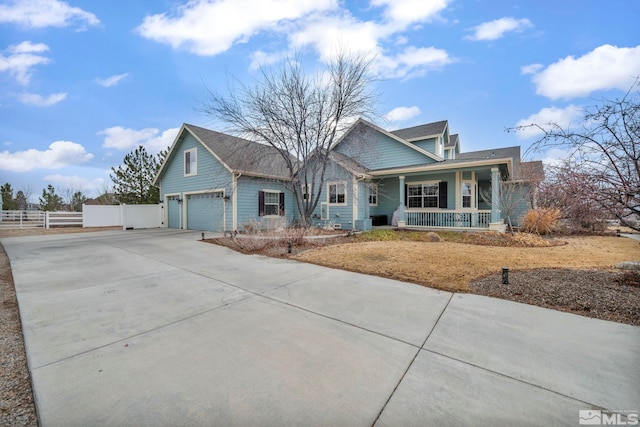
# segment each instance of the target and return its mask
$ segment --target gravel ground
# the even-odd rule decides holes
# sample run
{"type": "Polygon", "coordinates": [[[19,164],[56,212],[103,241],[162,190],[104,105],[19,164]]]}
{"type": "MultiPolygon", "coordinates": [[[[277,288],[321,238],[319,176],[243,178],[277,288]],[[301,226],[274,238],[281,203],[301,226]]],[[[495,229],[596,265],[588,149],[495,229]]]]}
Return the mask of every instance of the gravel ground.
{"type": "Polygon", "coordinates": [[[600,319],[640,326],[640,272],[624,272],[600,270],[538,269],[527,271],[517,271],[509,272],[509,285],[503,285],[500,274],[488,276],[469,285],[474,293],[534,305],[600,319]]]}
{"type": "Polygon", "coordinates": [[[4,248],[0,244],[0,382],[0,426],[37,426],[38,424],[34,403],[30,376],[27,366],[20,319],[13,280],[9,263],[4,248]]]}

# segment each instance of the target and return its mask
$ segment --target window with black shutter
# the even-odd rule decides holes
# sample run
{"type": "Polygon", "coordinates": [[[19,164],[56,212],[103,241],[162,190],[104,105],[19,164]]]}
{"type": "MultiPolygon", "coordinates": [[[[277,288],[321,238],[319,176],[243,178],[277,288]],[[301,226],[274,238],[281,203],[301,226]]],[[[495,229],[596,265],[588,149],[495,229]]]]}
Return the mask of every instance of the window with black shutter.
{"type": "Polygon", "coordinates": [[[283,192],[271,191],[265,190],[267,191],[259,191],[258,194],[259,216],[285,216],[285,196],[283,192]]]}

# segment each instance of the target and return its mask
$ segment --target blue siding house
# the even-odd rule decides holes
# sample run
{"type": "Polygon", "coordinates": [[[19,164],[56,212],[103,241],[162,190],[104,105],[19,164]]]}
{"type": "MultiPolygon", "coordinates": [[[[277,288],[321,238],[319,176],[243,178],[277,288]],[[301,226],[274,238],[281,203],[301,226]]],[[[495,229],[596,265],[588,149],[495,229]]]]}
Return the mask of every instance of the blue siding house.
{"type": "MultiPolygon", "coordinates": [[[[439,228],[460,229],[481,229],[500,228],[504,220],[505,194],[511,197],[510,219],[516,226],[527,210],[535,206],[535,182],[543,179],[541,162],[520,162],[520,147],[499,148],[466,153],[461,152],[459,134],[450,134],[447,120],[389,132],[360,118],[331,149],[322,187],[306,188],[302,192],[312,199],[319,195],[319,202],[311,218],[313,225],[337,228],[363,230],[380,225],[422,229],[439,228]]],[[[300,182],[319,182],[308,176],[314,168],[309,165],[302,165],[292,158],[287,162],[276,148],[184,123],[156,177],[165,211],[165,227],[217,231],[240,231],[258,228],[284,227],[299,219],[292,187],[300,182]],[[290,177],[292,164],[297,172],[294,184],[290,177]]]]}

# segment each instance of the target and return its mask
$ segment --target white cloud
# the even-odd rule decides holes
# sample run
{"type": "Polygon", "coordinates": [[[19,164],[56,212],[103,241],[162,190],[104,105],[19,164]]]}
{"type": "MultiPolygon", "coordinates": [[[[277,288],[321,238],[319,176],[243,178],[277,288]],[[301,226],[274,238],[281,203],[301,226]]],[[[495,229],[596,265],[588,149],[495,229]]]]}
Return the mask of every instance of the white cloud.
{"type": "Polygon", "coordinates": [[[97,133],[99,135],[105,135],[103,147],[108,148],[115,148],[119,150],[128,150],[139,145],[142,145],[150,139],[156,136],[159,130],[154,128],[146,128],[141,130],[137,130],[117,126],[105,129],[97,133]]]}
{"type": "Polygon", "coordinates": [[[588,95],[597,90],[618,89],[626,90],[631,86],[640,69],[640,45],[632,48],[621,48],[607,44],[601,46],[578,58],[568,56],[550,65],[543,70],[535,73],[532,79],[536,86],[536,93],[547,97],[551,99],[583,97],[588,95]]]}
{"type": "Polygon", "coordinates": [[[57,190],[72,189],[75,191],[82,191],[84,192],[88,190],[93,191],[103,188],[105,184],[105,180],[101,178],[96,178],[90,179],[76,175],[51,174],[44,177],[45,181],[54,185],[57,190]]]}
{"type": "Polygon", "coordinates": [[[77,7],[73,7],[65,2],[57,0],[14,0],[8,4],[0,4],[0,23],[12,23],[32,28],[57,27],[66,27],[75,22],[79,22],[84,25],[96,25],[100,23],[99,19],[92,13],[83,10],[77,7]]]}
{"type": "Polygon", "coordinates": [[[402,78],[408,75],[421,74],[428,70],[436,69],[455,61],[445,50],[429,47],[404,46],[404,50],[394,54],[387,52],[381,45],[382,41],[394,35],[395,30],[390,27],[380,25],[371,21],[359,21],[350,15],[345,15],[337,19],[331,16],[316,16],[313,20],[309,20],[306,26],[291,35],[291,44],[297,46],[304,46],[311,45],[318,53],[322,61],[328,62],[341,46],[348,45],[350,53],[362,53],[374,57],[373,72],[384,78],[402,78]]]}
{"type": "Polygon", "coordinates": [[[43,43],[39,43],[35,44],[30,41],[24,41],[16,45],[12,45],[7,49],[12,53],[16,54],[29,53],[41,53],[49,50],[49,47],[43,43]]]}
{"type": "Polygon", "coordinates": [[[60,102],[66,98],[67,94],[65,93],[60,93],[52,94],[46,97],[44,97],[38,94],[30,93],[23,93],[17,96],[23,104],[41,107],[46,107],[51,106],[60,102]]]}
{"type": "Polygon", "coordinates": [[[31,77],[33,67],[40,64],[47,64],[50,59],[38,54],[49,50],[48,46],[42,43],[34,44],[29,41],[24,41],[17,45],[11,45],[5,50],[10,54],[6,56],[0,54],[0,72],[7,72],[15,78],[18,83],[25,86],[29,84],[31,77]]]}
{"type": "Polygon", "coordinates": [[[171,146],[180,129],[179,127],[175,128],[171,128],[166,130],[156,137],[148,139],[145,144],[145,146],[148,152],[154,154],[166,149],[171,146]]]}
{"type": "Polygon", "coordinates": [[[155,128],[148,128],[137,130],[116,126],[99,131],[97,135],[105,135],[103,147],[108,148],[113,148],[124,151],[132,149],[143,144],[149,153],[154,154],[170,146],[178,132],[180,128],[171,128],[161,132],[155,128]]]}
{"type": "Polygon", "coordinates": [[[104,87],[110,87],[114,86],[118,84],[124,79],[129,76],[129,73],[125,73],[121,74],[115,75],[102,79],[104,78],[96,78],[95,81],[100,85],[104,87]]]}
{"type": "Polygon", "coordinates": [[[534,63],[536,64],[531,64],[524,66],[521,67],[521,73],[525,75],[528,74],[535,74],[544,67],[542,64],[534,63]]]}
{"type": "Polygon", "coordinates": [[[271,52],[257,50],[252,54],[250,69],[254,70],[262,65],[270,65],[288,56],[290,52],[310,47],[319,55],[321,61],[328,62],[336,53],[345,49],[354,54],[362,53],[375,58],[375,71],[382,77],[403,77],[418,74],[453,62],[446,51],[432,47],[407,46],[407,38],[400,33],[409,29],[415,30],[415,25],[431,21],[439,17],[439,13],[445,9],[452,0],[373,0],[370,6],[382,8],[381,17],[376,20],[363,21],[355,17],[339,0],[247,0],[243,2],[232,0],[221,0],[214,2],[202,0],[193,0],[171,12],[147,16],[137,30],[143,37],[170,45],[175,49],[183,49],[199,55],[215,55],[226,51],[235,44],[248,42],[257,33],[267,33],[271,36],[285,36],[289,47],[271,52]],[[399,44],[406,48],[398,54],[396,50],[399,44]]]}
{"type": "Polygon", "coordinates": [[[287,53],[285,52],[270,53],[259,50],[251,53],[251,59],[250,70],[254,71],[264,66],[268,66],[273,64],[287,57],[287,53]]]}
{"type": "Polygon", "coordinates": [[[415,117],[421,113],[421,110],[416,106],[409,107],[397,107],[393,109],[384,115],[385,119],[391,122],[395,122],[407,120],[415,117]]]}
{"type": "Polygon", "coordinates": [[[372,0],[370,5],[374,6],[385,7],[384,16],[389,22],[399,24],[403,26],[417,22],[427,22],[439,16],[439,13],[445,9],[452,0],[372,0]]]}
{"type": "Polygon", "coordinates": [[[533,27],[533,25],[529,19],[524,18],[518,19],[511,17],[505,17],[488,22],[486,22],[472,28],[473,34],[464,38],[476,41],[495,40],[503,37],[508,32],[516,31],[517,32],[521,32],[528,28],[533,27]]]}
{"type": "Polygon", "coordinates": [[[234,0],[222,0],[214,2],[203,0],[193,0],[178,8],[175,16],[170,16],[166,13],[147,16],[137,30],[143,37],[171,45],[174,49],[182,48],[199,55],[214,55],[227,51],[234,43],[243,43],[259,32],[273,29],[286,21],[298,19],[315,12],[337,8],[337,0],[249,0],[241,2],[234,0]]]}
{"type": "Polygon", "coordinates": [[[308,20],[296,31],[290,33],[290,44],[294,46],[312,46],[319,55],[322,61],[327,62],[337,53],[342,46],[348,45],[349,52],[356,54],[361,53],[378,56],[381,52],[378,42],[380,38],[388,35],[389,31],[370,21],[365,22],[357,20],[348,13],[341,16],[318,15],[308,20]]]}
{"type": "Polygon", "coordinates": [[[382,56],[378,62],[381,66],[381,70],[383,77],[392,77],[401,78],[409,76],[424,74],[426,71],[438,69],[455,61],[445,50],[439,49],[433,47],[417,48],[411,46],[399,53],[394,58],[382,56]]]}
{"type": "Polygon", "coordinates": [[[559,166],[563,164],[563,162],[571,157],[571,152],[567,149],[554,148],[549,149],[544,152],[543,156],[542,161],[545,166],[559,166]]]}
{"type": "Polygon", "coordinates": [[[584,113],[582,106],[570,105],[564,108],[551,107],[541,109],[538,113],[533,114],[525,119],[520,120],[516,123],[516,127],[527,126],[525,129],[519,130],[517,132],[517,136],[522,139],[542,136],[543,131],[537,127],[537,126],[542,127],[543,129],[551,129],[555,125],[558,125],[560,128],[565,129],[575,125],[582,120],[584,113]],[[537,126],[528,126],[533,124],[537,126]]]}
{"type": "Polygon", "coordinates": [[[6,170],[14,172],[25,172],[37,169],[57,169],[68,166],[80,164],[88,161],[93,158],[92,154],[87,152],[82,145],[68,141],[56,141],[49,145],[48,149],[44,151],[35,149],[31,149],[24,151],[12,152],[6,151],[0,152],[0,170],[6,170]]]}

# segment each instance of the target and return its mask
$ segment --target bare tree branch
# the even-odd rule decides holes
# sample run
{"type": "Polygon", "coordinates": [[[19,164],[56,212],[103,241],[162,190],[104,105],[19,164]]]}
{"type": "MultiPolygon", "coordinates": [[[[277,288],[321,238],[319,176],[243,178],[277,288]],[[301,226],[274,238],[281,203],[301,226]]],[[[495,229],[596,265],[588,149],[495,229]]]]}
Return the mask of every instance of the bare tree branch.
{"type": "Polygon", "coordinates": [[[229,132],[246,139],[276,148],[287,166],[290,189],[293,193],[302,223],[307,224],[320,199],[320,193],[325,181],[331,147],[358,117],[372,118],[376,97],[371,90],[372,76],[370,72],[371,60],[364,56],[339,53],[329,64],[325,73],[312,76],[305,73],[298,57],[288,58],[279,69],[261,69],[261,79],[251,86],[238,83],[229,89],[229,96],[222,96],[210,91],[208,99],[201,108],[202,112],[227,124],[229,132]]]}
{"type": "MultiPolygon", "coordinates": [[[[566,161],[554,173],[557,178],[555,185],[564,185],[557,180],[562,179],[573,194],[580,194],[580,201],[566,201],[579,205],[585,200],[597,207],[597,214],[608,217],[600,219],[618,219],[620,223],[640,231],[640,76],[621,99],[599,99],[597,105],[587,109],[580,130],[564,129],[554,122],[544,126],[536,124],[509,129],[517,131],[532,127],[539,129],[544,134],[531,147],[528,151],[541,152],[553,147],[568,149],[570,154],[566,161]],[[585,190],[577,193],[578,187],[585,190]]],[[[584,207],[571,207],[567,204],[564,210],[584,211],[584,207]]]]}

